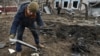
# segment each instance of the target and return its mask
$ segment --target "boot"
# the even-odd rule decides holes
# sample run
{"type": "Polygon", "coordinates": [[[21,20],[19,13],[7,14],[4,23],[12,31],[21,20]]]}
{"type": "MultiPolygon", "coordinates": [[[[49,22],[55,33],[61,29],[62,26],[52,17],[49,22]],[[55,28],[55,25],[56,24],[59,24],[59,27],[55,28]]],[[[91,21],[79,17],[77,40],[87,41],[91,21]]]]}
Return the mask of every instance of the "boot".
{"type": "Polygon", "coordinates": [[[45,46],[41,44],[38,44],[37,47],[40,48],[44,48],[45,46]]]}

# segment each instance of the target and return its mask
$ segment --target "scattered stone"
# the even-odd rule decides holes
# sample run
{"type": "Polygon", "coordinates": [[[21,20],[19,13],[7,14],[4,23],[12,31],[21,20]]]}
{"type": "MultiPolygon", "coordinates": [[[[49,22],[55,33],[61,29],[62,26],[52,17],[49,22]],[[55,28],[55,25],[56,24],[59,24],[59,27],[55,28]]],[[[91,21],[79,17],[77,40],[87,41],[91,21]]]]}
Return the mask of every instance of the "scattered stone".
{"type": "Polygon", "coordinates": [[[32,53],[31,56],[39,56],[39,53],[32,53]]]}
{"type": "Polygon", "coordinates": [[[4,43],[0,42],[0,49],[5,47],[7,45],[4,43]]]}
{"type": "Polygon", "coordinates": [[[8,49],[10,54],[16,53],[15,52],[15,50],[13,49],[8,49]]]}

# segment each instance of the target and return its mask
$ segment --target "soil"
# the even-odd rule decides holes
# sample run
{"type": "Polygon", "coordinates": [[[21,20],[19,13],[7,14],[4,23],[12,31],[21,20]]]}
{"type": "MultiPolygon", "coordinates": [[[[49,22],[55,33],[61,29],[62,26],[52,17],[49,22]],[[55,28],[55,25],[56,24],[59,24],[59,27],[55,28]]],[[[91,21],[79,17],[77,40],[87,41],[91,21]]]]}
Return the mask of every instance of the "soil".
{"type": "MultiPolygon", "coordinates": [[[[76,56],[74,55],[79,56],[100,56],[100,30],[99,32],[100,27],[98,26],[96,26],[92,23],[91,24],[82,20],[78,19],[73,21],[74,20],[68,19],[66,18],[68,17],[64,17],[56,15],[49,15],[43,14],[42,17],[45,23],[45,28],[43,30],[39,31],[40,35],[40,40],[41,44],[45,45],[45,48],[39,49],[38,54],[39,52],[40,56],[76,56]]],[[[6,46],[4,48],[0,49],[0,56],[15,56],[16,54],[17,53],[10,54],[8,50],[10,48],[11,48],[15,49],[15,45],[13,45],[9,44],[9,42],[8,38],[11,25],[11,24],[13,20],[13,16],[15,15],[3,15],[2,19],[1,17],[0,20],[0,42],[6,43],[6,46]]],[[[24,41],[30,44],[35,46],[34,39],[30,31],[26,28],[24,32],[23,38],[23,42],[24,41]]],[[[32,53],[34,53],[34,50],[28,47],[24,46],[23,45],[22,56],[31,56],[32,53]]],[[[94,21],[89,20],[92,22],[93,22],[94,21]]]]}

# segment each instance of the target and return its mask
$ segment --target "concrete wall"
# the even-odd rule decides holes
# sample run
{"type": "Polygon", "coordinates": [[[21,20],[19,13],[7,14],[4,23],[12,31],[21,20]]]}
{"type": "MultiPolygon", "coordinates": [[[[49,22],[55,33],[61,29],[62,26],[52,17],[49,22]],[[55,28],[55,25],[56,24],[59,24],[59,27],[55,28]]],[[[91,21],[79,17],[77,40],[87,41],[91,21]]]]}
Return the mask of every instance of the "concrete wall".
{"type": "MultiPolygon", "coordinates": [[[[86,0],[82,0],[82,2],[87,4],[87,6],[89,1],[91,2],[92,1],[100,1],[100,0],[86,0]]],[[[82,10],[85,9],[84,5],[83,7],[82,5],[82,10]]]]}

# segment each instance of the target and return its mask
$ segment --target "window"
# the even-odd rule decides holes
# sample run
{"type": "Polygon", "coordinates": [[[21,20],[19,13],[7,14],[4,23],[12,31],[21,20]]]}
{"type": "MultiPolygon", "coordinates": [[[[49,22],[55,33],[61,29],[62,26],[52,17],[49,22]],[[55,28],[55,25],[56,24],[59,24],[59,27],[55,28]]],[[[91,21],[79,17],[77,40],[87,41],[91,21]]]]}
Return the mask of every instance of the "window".
{"type": "Polygon", "coordinates": [[[60,2],[56,2],[56,7],[58,7],[59,3],[60,2]]]}
{"type": "Polygon", "coordinates": [[[74,1],[73,3],[73,7],[76,8],[77,8],[78,4],[78,1],[74,1]]]}
{"type": "Polygon", "coordinates": [[[64,7],[67,7],[68,6],[68,2],[66,0],[64,3],[64,7]]]}

